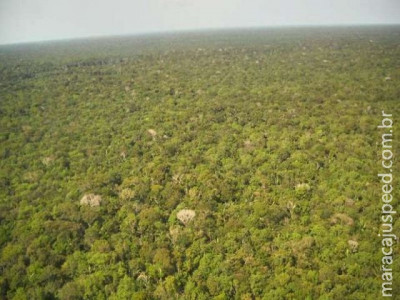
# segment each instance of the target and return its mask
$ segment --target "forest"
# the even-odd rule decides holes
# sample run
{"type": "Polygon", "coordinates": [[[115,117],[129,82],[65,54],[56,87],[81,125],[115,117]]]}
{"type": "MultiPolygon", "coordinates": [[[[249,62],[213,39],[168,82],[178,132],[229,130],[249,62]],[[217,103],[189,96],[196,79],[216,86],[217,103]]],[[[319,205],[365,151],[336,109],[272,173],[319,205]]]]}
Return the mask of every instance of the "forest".
{"type": "MultiPolygon", "coordinates": [[[[295,299],[375,299],[381,296],[381,183],[377,175],[381,170],[381,132],[377,127],[382,121],[382,110],[393,114],[393,206],[398,211],[399,164],[396,157],[400,151],[400,123],[396,122],[400,113],[400,26],[270,28],[203,31],[97,38],[0,46],[0,299],[98,299],[216,299],[264,300],[295,299]]],[[[393,289],[400,296],[400,248],[394,245],[393,289]]],[[[393,215],[393,232],[399,233],[400,221],[393,215]]]]}

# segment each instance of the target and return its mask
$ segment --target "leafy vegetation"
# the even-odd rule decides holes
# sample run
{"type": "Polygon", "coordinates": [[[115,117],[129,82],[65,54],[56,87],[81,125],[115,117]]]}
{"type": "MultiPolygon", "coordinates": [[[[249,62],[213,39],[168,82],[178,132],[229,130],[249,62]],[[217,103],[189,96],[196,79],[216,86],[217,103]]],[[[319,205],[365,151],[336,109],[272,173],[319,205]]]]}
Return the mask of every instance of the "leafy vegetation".
{"type": "MultiPolygon", "coordinates": [[[[0,47],[0,124],[1,128],[0,221],[0,298],[8,299],[377,299],[381,289],[380,214],[379,154],[381,110],[389,111],[396,117],[400,115],[400,43],[400,27],[343,27],[223,31],[125,37],[5,46],[0,47]]],[[[397,256],[393,270],[400,271],[400,260],[397,256]]],[[[396,134],[393,152],[400,153],[396,134]]],[[[394,132],[400,132],[399,122],[395,122],[394,132]]],[[[394,223],[394,232],[399,232],[399,221],[394,223]]],[[[400,286],[399,276],[395,276],[394,286],[400,286]]]]}

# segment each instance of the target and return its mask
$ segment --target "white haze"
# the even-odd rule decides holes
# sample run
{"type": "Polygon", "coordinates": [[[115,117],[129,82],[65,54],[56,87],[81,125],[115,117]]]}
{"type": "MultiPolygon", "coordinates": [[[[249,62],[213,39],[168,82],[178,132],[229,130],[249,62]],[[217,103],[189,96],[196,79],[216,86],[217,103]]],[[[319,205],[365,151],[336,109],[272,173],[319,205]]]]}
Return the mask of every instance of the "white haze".
{"type": "Polygon", "coordinates": [[[183,30],[191,30],[215,28],[227,28],[302,25],[337,25],[360,24],[400,24],[400,0],[394,0],[129,0],[114,0],[110,1],[100,0],[0,0],[0,44],[73,38],[80,37],[118,35],[183,30]]]}

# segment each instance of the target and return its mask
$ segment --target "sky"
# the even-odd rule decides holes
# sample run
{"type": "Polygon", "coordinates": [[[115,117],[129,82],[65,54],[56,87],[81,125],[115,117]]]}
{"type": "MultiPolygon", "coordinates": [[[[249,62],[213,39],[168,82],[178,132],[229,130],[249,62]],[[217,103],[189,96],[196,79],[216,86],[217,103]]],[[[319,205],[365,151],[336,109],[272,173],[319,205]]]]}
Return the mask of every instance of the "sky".
{"type": "Polygon", "coordinates": [[[83,37],[137,34],[168,31],[252,27],[314,25],[382,24],[400,24],[400,0],[113,0],[109,1],[103,0],[0,0],[0,44],[66,39],[83,37]]]}

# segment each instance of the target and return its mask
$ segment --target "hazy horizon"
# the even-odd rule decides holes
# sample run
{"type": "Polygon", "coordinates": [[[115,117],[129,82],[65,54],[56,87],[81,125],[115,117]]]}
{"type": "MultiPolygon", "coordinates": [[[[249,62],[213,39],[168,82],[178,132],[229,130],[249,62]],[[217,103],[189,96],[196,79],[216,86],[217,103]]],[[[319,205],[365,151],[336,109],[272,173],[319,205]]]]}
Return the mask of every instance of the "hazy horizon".
{"type": "Polygon", "coordinates": [[[328,0],[322,1],[313,0],[295,1],[286,0],[282,1],[274,0],[267,3],[261,0],[221,0],[217,1],[207,0],[200,1],[190,0],[136,0],[129,2],[123,0],[107,1],[98,1],[60,0],[56,1],[40,0],[33,1],[25,0],[3,0],[0,4],[0,45],[8,44],[109,36],[151,34],[156,33],[243,28],[326,26],[385,25],[395,25],[400,24],[400,2],[393,0],[380,1],[376,0],[359,0],[350,2],[342,0],[332,1],[328,0]]]}
{"type": "Polygon", "coordinates": [[[328,28],[363,27],[376,26],[374,27],[393,26],[400,26],[400,23],[356,23],[352,24],[322,24],[312,25],[308,24],[294,25],[277,25],[255,26],[230,27],[210,28],[181,29],[173,30],[146,31],[142,32],[114,34],[103,34],[84,36],[53,38],[48,39],[5,43],[0,43],[0,46],[8,46],[23,44],[57,42],[72,41],[77,40],[98,39],[118,37],[136,37],[158,35],[178,34],[193,33],[203,33],[224,31],[247,30],[260,30],[284,28],[288,29],[293,28],[328,28]]]}

